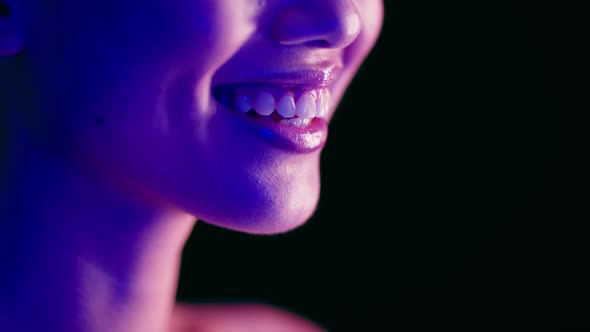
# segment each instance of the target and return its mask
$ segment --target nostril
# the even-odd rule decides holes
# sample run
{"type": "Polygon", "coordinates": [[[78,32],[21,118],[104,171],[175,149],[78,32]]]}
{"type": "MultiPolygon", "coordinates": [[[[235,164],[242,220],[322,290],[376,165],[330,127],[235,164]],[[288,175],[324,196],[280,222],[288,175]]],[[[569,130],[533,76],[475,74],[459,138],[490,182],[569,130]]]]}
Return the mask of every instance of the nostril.
{"type": "Polygon", "coordinates": [[[337,2],[334,0],[323,0],[307,7],[299,6],[284,8],[282,13],[276,15],[271,26],[272,32],[272,38],[278,43],[284,45],[291,45],[304,44],[310,46],[326,48],[343,48],[351,44],[357,37],[361,29],[361,24],[360,15],[355,5],[349,0],[342,2],[337,2]]]}

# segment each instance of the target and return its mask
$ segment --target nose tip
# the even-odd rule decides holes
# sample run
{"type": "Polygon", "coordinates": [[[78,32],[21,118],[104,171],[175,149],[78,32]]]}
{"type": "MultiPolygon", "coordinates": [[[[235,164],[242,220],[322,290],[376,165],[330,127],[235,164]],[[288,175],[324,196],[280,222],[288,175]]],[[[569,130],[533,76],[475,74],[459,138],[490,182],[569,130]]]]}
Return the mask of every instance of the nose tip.
{"type": "Polygon", "coordinates": [[[343,48],[349,45],[356,39],[360,32],[361,28],[361,19],[357,8],[351,0],[312,0],[310,1],[304,1],[296,7],[284,8],[280,14],[275,16],[276,18],[273,23],[272,30],[273,39],[280,44],[287,45],[307,44],[320,47],[333,48],[343,48]]]}

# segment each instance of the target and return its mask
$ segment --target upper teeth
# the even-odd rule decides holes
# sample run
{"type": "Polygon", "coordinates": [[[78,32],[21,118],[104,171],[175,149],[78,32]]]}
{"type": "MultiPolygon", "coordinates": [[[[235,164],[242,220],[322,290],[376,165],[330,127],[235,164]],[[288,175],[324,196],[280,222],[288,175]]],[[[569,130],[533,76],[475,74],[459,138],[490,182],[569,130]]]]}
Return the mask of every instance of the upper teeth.
{"type": "Polygon", "coordinates": [[[252,102],[251,102],[249,97],[245,95],[242,95],[237,98],[235,103],[236,109],[243,113],[245,113],[249,111],[253,107],[252,102]]]}
{"type": "Polygon", "coordinates": [[[275,99],[271,93],[264,91],[259,94],[254,105],[254,108],[257,113],[261,115],[267,116],[273,113],[275,109],[276,104],[275,99]]]}
{"type": "Polygon", "coordinates": [[[326,89],[320,90],[307,91],[300,93],[298,99],[293,91],[283,91],[279,92],[275,91],[259,90],[255,92],[249,91],[241,91],[236,94],[234,100],[234,108],[242,113],[246,113],[251,110],[263,116],[270,116],[275,110],[281,117],[286,119],[293,118],[311,119],[315,117],[327,118],[329,107],[330,92],[326,89]]]}
{"type": "Polygon", "coordinates": [[[328,113],[330,105],[330,92],[326,89],[318,91],[318,96],[316,102],[316,117],[322,118],[326,118],[328,115],[328,113]]]}
{"type": "Polygon", "coordinates": [[[286,118],[290,118],[294,117],[297,113],[297,109],[294,98],[292,94],[285,94],[279,101],[278,105],[277,106],[277,111],[282,117],[286,118]]]}
{"type": "Polygon", "coordinates": [[[297,102],[296,107],[296,112],[298,117],[307,119],[315,117],[316,113],[316,102],[310,93],[303,93],[297,102]]]}

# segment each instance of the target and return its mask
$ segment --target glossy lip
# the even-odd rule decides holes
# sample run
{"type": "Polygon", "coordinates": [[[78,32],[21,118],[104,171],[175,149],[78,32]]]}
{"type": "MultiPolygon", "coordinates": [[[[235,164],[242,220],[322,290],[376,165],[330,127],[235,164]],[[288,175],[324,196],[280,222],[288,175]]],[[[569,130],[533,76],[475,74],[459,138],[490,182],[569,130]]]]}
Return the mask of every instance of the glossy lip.
{"type": "Polygon", "coordinates": [[[339,77],[342,71],[342,67],[334,65],[322,67],[309,67],[301,70],[281,71],[268,72],[254,77],[234,77],[230,79],[213,82],[213,89],[223,85],[250,84],[265,84],[286,87],[295,87],[306,90],[310,90],[326,88],[332,85],[339,77]]]}
{"type": "Polygon", "coordinates": [[[341,71],[340,67],[330,67],[332,68],[322,70],[318,69],[305,70],[301,71],[277,73],[270,74],[266,77],[260,79],[258,82],[281,86],[292,86],[304,89],[315,90],[328,87],[334,83],[338,77],[341,71]]]}
{"type": "MultiPolygon", "coordinates": [[[[257,136],[278,148],[293,153],[309,153],[317,151],[323,148],[326,142],[328,133],[328,120],[323,118],[313,118],[310,124],[304,127],[292,126],[237,112],[222,105],[212,96],[216,103],[218,109],[230,113],[254,130],[257,136]]],[[[212,89],[225,85],[233,85],[266,84],[271,86],[288,87],[304,90],[312,90],[329,89],[341,74],[341,67],[333,65],[332,66],[294,71],[268,73],[256,78],[242,79],[238,81],[216,82],[212,89]]]]}
{"type": "Polygon", "coordinates": [[[323,148],[327,140],[328,128],[328,124],[326,119],[318,118],[313,118],[310,124],[304,127],[299,127],[282,124],[274,121],[266,120],[262,118],[240,113],[227,108],[217,103],[218,110],[229,113],[253,130],[256,136],[280,149],[293,153],[309,153],[317,151],[323,148]]]}

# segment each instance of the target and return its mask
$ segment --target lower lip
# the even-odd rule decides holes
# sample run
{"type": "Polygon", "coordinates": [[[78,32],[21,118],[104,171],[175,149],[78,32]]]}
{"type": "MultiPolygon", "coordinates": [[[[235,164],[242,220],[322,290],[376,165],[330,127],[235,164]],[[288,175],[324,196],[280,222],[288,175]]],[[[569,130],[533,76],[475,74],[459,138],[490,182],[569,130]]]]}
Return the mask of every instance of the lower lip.
{"type": "Polygon", "coordinates": [[[328,125],[326,120],[321,118],[313,118],[309,125],[301,127],[286,125],[273,121],[266,120],[249,115],[243,114],[226,108],[218,104],[219,107],[237,117],[254,130],[255,134],[260,138],[268,142],[278,148],[293,153],[311,153],[322,149],[326,143],[328,130],[328,125]]]}

